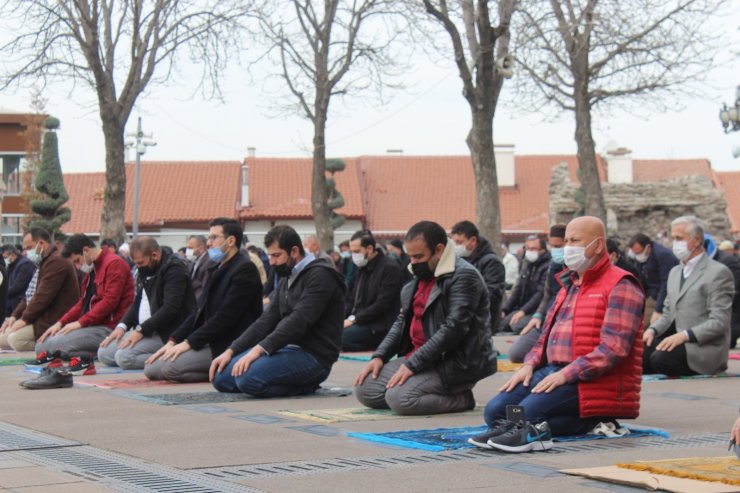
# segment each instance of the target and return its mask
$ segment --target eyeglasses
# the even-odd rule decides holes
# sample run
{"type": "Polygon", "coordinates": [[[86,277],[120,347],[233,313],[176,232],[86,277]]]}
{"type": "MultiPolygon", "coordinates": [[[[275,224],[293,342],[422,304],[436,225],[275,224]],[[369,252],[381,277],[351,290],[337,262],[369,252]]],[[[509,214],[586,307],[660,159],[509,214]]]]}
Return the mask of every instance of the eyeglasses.
{"type": "Polygon", "coordinates": [[[225,236],[222,234],[212,234],[207,237],[209,241],[214,241],[220,237],[222,238],[225,236]]]}

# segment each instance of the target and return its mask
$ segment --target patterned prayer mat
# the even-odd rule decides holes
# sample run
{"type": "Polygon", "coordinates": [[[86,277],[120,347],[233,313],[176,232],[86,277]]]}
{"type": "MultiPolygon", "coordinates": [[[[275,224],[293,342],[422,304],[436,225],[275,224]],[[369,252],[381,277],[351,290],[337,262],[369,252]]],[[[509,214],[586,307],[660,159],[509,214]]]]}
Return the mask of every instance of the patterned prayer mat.
{"type": "MultiPolygon", "coordinates": [[[[118,367],[108,367],[100,365],[96,365],[96,375],[117,374],[127,373],[138,374],[143,374],[143,370],[124,370],[118,367]]],[[[36,374],[40,374],[43,369],[44,369],[44,365],[24,365],[23,371],[36,374]]]]}
{"type": "Polygon", "coordinates": [[[687,458],[651,461],[642,461],[634,463],[617,464],[617,467],[682,478],[723,483],[734,486],[740,486],[740,459],[734,456],[716,457],[687,458]]]}
{"type": "MultiPolygon", "coordinates": [[[[497,370],[499,372],[513,372],[519,369],[523,365],[520,363],[513,363],[508,359],[506,355],[498,355],[497,370]]],[[[347,354],[342,354],[339,356],[339,360],[351,361],[368,362],[371,360],[371,355],[367,354],[356,354],[351,353],[347,354]]]]}
{"type": "Polygon", "coordinates": [[[115,380],[96,380],[90,379],[86,380],[79,378],[74,380],[75,385],[91,386],[103,389],[121,389],[138,388],[173,385],[183,385],[180,383],[163,380],[155,381],[145,378],[137,379],[115,380]]]}
{"type": "Polygon", "coordinates": [[[474,409],[466,412],[431,415],[413,416],[405,416],[399,415],[388,409],[372,409],[364,407],[356,408],[341,408],[317,410],[280,410],[278,413],[285,416],[321,423],[333,423],[344,422],[367,421],[392,420],[414,418],[427,418],[445,416],[460,416],[473,415],[482,416],[483,407],[479,406],[474,409]]]}
{"type": "MultiPolygon", "coordinates": [[[[257,399],[254,397],[243,394],[224,393],[215,391],[207,392],[183,392],[163,394],[141,394],[125,391],[119,395],[141,401],[162,405],[185,405],[215,403],[225,403],[236,402],[257,399]]],[[[292,399],[323,397],[341,397],[351,395],[354,391],[350,388],[335,387],[327,388],[322,387],[312,394],[302,396],[288,397],[292,399]]]]}
{"type": "MultiPolygon", "coordinates": [[[[488,429],[485,425],[476,427],[446,428],[419,430],[414,430],[380,433],[347,433],[347,436],[382,444],[399,446],[406,448],[433,451],[440,451],[467,448],[474,448],[474,446],[467,443],[468,438],[483,433],[488,429]]],[[[649,436],[653,437],[657,436],[667,438],[667,434],[664,430],[653,429],[635,428],[627,426],[631,433],[625,436],[611,437],[600,435],[584,435],[565,437],[555,437],[554,441],[565,441],[636,438],[649,436]]]]}
{"type": "Polygon", "coordinates": [[[740,374],[736,373],[720,373],[712,375],[698,375],[677,377],[664,375],[665,374],[651,374],[642,376],[642,382],[648,382],[666,380],[696,379],[703,379],[726,378],[736,378],[740,377],[740,374]]]}

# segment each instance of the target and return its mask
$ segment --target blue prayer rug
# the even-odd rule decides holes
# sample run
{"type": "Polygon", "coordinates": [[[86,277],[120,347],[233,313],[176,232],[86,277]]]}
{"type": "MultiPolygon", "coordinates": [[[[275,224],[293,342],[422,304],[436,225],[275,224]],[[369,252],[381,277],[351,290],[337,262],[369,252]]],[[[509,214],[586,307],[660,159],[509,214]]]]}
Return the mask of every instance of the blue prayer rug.
{"type": "MultiPolygon", "coordinates": [[[[349,432],[347,436],[380,444],[400,446],[406,448],[430,451],[440,451],[475,447],[467,443],[468,438],[483,433],[488,429],[485,425],[476,427],[446,428],[400,431],[381,433],[361,433],[349,432]]],[[[584,435],[564,437],[554,437],[554,441],[558,442],[621,438],[656,437],[669,438],[669,434],[663,430],[627,426],[631,433],[620,437],[609,437],[602,435],[584,435]]]]}

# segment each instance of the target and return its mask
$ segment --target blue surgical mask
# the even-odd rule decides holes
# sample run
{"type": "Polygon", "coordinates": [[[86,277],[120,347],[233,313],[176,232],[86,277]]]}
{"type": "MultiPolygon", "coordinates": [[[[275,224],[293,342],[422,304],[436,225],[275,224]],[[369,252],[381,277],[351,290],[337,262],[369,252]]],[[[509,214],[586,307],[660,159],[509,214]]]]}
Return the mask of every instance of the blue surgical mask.
{"type": "Polygon", "coordinates": [[[213,247],[208,250],[208,255],[210,259],[216,263],[220,263],[224,258],[226,256],[226,252],[222,251],[220,247],[213,247]]]}
{"type": "Polygon", "coordinates": [[[554,263],[563,264],[564,262],[564,248],[552,248],[550,252],[551,254],[551,258],[554,263]]]}

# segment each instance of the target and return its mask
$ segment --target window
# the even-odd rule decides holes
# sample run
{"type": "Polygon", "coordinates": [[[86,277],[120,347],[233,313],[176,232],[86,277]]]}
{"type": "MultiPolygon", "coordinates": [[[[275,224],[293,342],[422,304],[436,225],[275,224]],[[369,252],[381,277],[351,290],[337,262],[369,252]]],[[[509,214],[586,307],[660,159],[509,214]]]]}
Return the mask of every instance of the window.
{"type": "Polygon", "coordinates": [[[22,240],[22,223],[23,215],[15,214],[3,214],[1,226],[2,230],[2,234],[0,238],[0,243],[5,244],[19,244],[22,240]]]}
{"type": "Polygon", "coordinates": [[[5,195],[20,195],[21,191],[21,163],[23,156],[19,155],[5,155],[0,157],[2,160],[2,177],[5,187],[5,195]]]}

